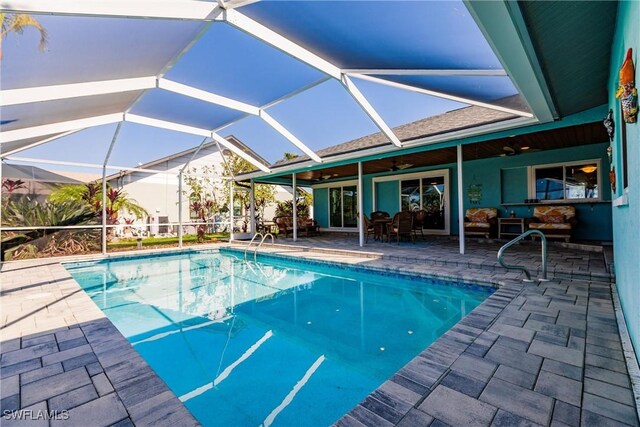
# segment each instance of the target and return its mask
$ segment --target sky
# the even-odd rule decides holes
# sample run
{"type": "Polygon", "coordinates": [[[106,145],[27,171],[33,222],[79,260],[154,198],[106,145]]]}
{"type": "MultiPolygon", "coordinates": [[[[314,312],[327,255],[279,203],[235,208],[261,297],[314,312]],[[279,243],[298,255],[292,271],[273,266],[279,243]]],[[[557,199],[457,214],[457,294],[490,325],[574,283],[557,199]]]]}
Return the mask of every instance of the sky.
{"type": "MultiPolygon", "coordinates": [[[[501,68],[499,63],[462,3],[458,0],[439,2],[397,1],[391,9],[386,2],[349,1],[331,2],[331,8],[321,2],[261,2],[241,8],[242,12],[274,29],[344,68],[501,68]]],[[[45,52],[37,52],[37,34],[27,31],[21,36],[11,35],[4,43],[1,83],[4,88],[24,87],[153,75],[203,27],[199,22],[41,16],[40,20],[49,32],[49,43],[45,52]]],[[[322,73],[226,24],[216,23],[166,72],[165,78],[258,106],[262,106],[324,77],[322,73]]],[[[380,131],[337,80],[330,79],[266,110],[311,149],[317,150],[380,131]]],[[[243,118],[241,113],[158,89],[151,89],[131,108],[133,113],[211,130],[234,120],[242,119],[218,132],[223,136],[234,135],[270,162],[277,161],[286,152],[300,153],[297,148],[257,117],[243,118]]],[[[196,146],[202,142],[202,137],[124,122],[109,162],[114,165],[134,166],[196,146]]],[[[392,127],[466,106],[459,103],[386,86],[354,78],[355,83],[386,122],[392,127]]],[[[117,125],[106,125],[83,130],[41,146],[21,152],[19,156],[102,164],[117,125]]],[[[425,85],[456,87],[475,96],[503,95],[514,90],[510,82],[467,79],[462,85],[450,80],[446,82],[424,82],[425,85]]],[[[2,127],[4,131],[18,126],[24,108],[3,107],[3,120],[17,120],[2,127]]],[[[45,117],[79,113],[40,106],[40,111],[45,117]]],[[[108,104],[117,109],[119,99],[112,96],[108,104]]],[[[89,102],[82,108],[105,108],[96,101],[96,106],[89,102]]]]}

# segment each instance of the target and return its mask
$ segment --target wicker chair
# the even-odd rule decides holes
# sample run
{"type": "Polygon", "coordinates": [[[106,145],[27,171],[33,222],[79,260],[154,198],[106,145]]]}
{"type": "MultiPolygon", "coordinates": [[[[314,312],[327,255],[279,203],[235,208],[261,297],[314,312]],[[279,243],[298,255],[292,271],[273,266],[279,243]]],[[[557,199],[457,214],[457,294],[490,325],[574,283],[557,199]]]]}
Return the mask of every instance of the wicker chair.
{"type": "Polygon", "coordinates": [[[365,243],[368,243],[368,239],[369,235],[375,235],[376,231],[375,230],[375,226],[371,221],[365,214],[364,217],[365,230],[366,236],[365,243]]]}
{"type": "Polygon", "coordinates": [[[419,231],[423,240],[424,240],[424,235],[423,228],[425,220],[428,214],[426,210],[423,209],[413,212],[413,228],[412,226],[414,238],[417,237],[417,232],[419,231]]]}
{"type": "Polygon", "coordinates": [[[388,239],[390,243],[391,237],[395,236],[399,245],[401,237],[405,236],[409,238],[409,240],[413,241],[413,214],[407,211],[403,211],[395,214],[388,230],[388,239]]]}

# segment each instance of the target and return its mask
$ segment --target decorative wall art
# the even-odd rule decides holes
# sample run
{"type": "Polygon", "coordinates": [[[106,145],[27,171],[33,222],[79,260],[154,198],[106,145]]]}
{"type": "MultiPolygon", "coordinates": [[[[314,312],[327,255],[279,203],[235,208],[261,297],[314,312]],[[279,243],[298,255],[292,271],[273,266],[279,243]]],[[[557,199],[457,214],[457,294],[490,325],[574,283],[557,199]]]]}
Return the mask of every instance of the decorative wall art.
{"type": "Polygon", "coordinates": [[[632,49],[629,48],[625,59],[619,73],[619,87],[616,93],[616,98],[620,99],[622,108],[623,118],[626,123],[636,123],[638,111],[638,97],[637,90],[635,86],[635,69],[632,57],[632,49]]]}
{"type": "Polygon", "coordinates": [[[473,183],[475,184],[470,184],[468,188],[468,194],[469,202],[472,204],[480,204],[482,200],[482,184],[481,184],[473,183]]]}

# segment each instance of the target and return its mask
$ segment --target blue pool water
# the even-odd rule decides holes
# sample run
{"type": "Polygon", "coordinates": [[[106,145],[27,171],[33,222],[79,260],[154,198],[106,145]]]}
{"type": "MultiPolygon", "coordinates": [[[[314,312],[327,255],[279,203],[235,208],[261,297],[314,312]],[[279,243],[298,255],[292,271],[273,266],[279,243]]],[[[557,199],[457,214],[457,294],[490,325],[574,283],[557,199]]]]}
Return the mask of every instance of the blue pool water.
{"type": "Polygon", "coordinates": [[[445,281],[410,280],[265,257],[249,264],[230,254],[192,251],[162,256],[123,258],[66,265],[71,274],[128,340],[203,425],[247,426],[270,425],[329,425],[338,419],[480,303],[493,292],[490,288],[448,285],[445,281]]]}

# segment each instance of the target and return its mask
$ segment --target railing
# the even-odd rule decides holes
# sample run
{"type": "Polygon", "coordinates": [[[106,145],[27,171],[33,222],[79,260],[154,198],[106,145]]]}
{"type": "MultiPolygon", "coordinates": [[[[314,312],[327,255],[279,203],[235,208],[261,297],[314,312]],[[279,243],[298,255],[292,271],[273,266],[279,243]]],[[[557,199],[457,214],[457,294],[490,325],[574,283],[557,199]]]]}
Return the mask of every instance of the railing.
{"type": "Polygon", "coordinates": [[[275,243],[275,242],[273,234],[269,233],[265,233],[267,234],[264,234],[260,242],[256,247],[254,250],[254,262],[256,262],[257,258],[257,252],[267,238],[268,237],[272,238],[271,239],[271,243],[272,247],[275,243]]]}
{"type": "Polygon", "coordinates": [[[547,243],[546,238],[542,232],[538,230],[529,230],[505,244],[499,249],[497,257],[499,264],[507,269],[513,269],[523,271],[528,279],[524,280],[532,283],[531,274],[526,267],[518,265],[509,265],[504,262],[503,257],[505,250],[532,234],[536,234],[540,236],[542,245],[542,278],[537,280],[547,281],[547,243]]]}
{"type": "Polygon", "coordinates": [[[263,234],[258,232],[254,235],[245,249],[244,254],[244,260],[246,263],[247,259],[247,253],[254,241],[260,236],[262,236],[263,239],[264,237],[264,235],[263,234]]]}
{"type": "Polygon", "coordinates": [[[272,246],[276,243],[275,242],[273,234],[269,233],[263,234],[259,232],[254,235],[245,249],[244,254],[244,260],[246,263],[247,259],[247,254],[251,246],[258,237],[261,237],[259,244],[255,247],[254,252],[254,262],[256,261],[257,257],[257,251],[262,245],[267,238],[268,237],[270,237],[272,246]]]}

